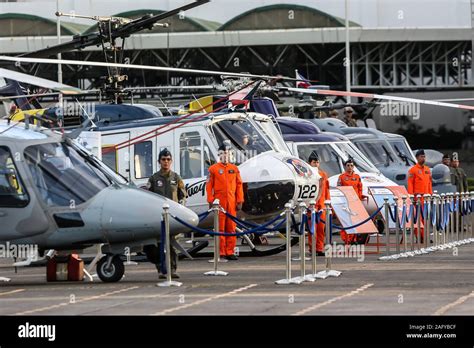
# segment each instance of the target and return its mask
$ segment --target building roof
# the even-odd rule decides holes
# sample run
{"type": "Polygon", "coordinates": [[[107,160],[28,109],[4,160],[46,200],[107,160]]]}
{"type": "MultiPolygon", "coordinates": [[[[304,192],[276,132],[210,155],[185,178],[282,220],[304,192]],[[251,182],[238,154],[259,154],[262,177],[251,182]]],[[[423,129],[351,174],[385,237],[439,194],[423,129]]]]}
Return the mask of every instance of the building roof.
{"type": "MultiPolygon", "coordinates": [[[[345,26],[344,20],[308,6],[289,4],[278,4],[266,6],[258,7],[245,12],[235,17],[224,24],[218,29],[222,31],[233,30],[256,30],[279,29],[316,28],[339,27],[345,26]]],[[[360,26],[351,21],[349,26],[360,26]]]]}
{"type": "MultiPolygon", "coordinates": [[[[42,17],[20,13],[5,13],[0,15],[0,37],[34,36],[55,36],[57,33],[56,21],[42,17]]],[[[61,21],[61,35],[73,35],[78,34],[87,28],[87,26],[79,24],[61,21]]]]}

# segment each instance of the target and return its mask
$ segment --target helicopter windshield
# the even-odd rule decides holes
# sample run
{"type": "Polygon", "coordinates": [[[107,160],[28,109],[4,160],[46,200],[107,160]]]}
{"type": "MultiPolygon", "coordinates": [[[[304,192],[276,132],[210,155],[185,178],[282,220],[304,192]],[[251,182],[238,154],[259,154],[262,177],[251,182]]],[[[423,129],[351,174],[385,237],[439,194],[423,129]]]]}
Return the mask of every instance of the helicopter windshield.
{"type": "Polygon", "coordinates": [[[7,147],[0,147],[0,207],[16,208],[25,207],[28,203],[29,199],[27,194],[18,175],[12,156],[7,147]]]}
{"type": "Polygon", "coordinates": [[[31,146],[25,149],[25,158],[34,180],[34,183],[42,198],[48,206],[75,206],[87,201],[114,182],[100,167],[93,159],[89,158],[70,145],[63,143],[49,143],[31,146]]]}
{"type": "Polygon", "coordinates": [[[309,157],[313,151],[317,153],[320,159],[320,168],[327,173],[329,177],[341,174],[343,170],[342,158],[337,152],[330,144],[314,143],[308,144],[298,144],[298,157],[305,161],[308,161],[309,157]]]}
{"type": "Polygon", "coordinates": [[[358,141],[354,142],[355,144],[361,151],[376,167],[383,166],[387,167],[395,163],[399,163],[398,158],[390,146],[387,141],[382,140],[378,141],[376,140],[374,141],[358,141]]]}
{"type": "Polygon", "coordinates": [[[355,162],[358,169],[362,172],[366,172],[379,173],[379,170],[361,153],[359,149],[349,142],[341,143],[334,143],[333,145],[339,148],[340,151],[346,155],[347,159],[352,158],[355,162]]]}
{"type": "Polygon", "coordinates": [[[404,139],[390,139],[389,142],[396,152],[400,159],[408,165],[413,164],[415,164],[415,162],[411,156],[411,152],[408,147],[404,139]]]}
{"type": "Polygon", "coordinates": [[[218,146],[226,141],[229,141],[231,146],[234,158],[231,160],[234,164],[238,165],[255,156],[264,152],[274,150],[273,146],[266,137],[262,135],[256,126],[248,119],[225,119],[212,124],[211,123],[210,130],[215,136],[218,146]]]}
{"type": "Polygon", "coordinates": [[[262,133],[264,133],[267,138],[279,152],[290,152],[280,133],[273,122],[273,118],[268,118],[260,120],[261,119],[254,118],[255,125],[261,129],[262,133]]]}

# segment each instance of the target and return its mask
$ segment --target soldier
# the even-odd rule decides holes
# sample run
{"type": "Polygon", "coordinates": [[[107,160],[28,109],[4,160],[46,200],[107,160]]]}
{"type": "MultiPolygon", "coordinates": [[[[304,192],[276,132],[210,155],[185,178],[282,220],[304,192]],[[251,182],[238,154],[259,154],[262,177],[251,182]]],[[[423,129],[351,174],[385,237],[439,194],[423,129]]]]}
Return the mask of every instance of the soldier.
{"type": "MultiPolygon", "coordinates": [[[[326,219],[325,206],[324,202],[327,200],[330,200],[329,182],[327,173],[320,169],[320,160],[318,154],[314,151],[309,155],[308,163],[313,167],[317,168],[319,173],[321,177],[319,181],[319,192],[315,207],[316,211],[322,211],[320,217],[323,221],[326,219]]],[[[316,248],[317,256],[324,256],[325,232],[325,226],[323,222],[319,221],[316,228],[316,248]]],[[[310,253],[312,246],[312,240],[311,236],[308,236],[309,243],[309,247],[310,253]]]]}
{"type": "MultiPolygon", "coordinates": [[[[206,186],[207,198],[210,208],[215,199],[219,199],[220,206],[229,214],[236,216],[237,211],[241,210],[244,202],[243,185],[239,170],[237,166],[229,162],[229,155],[230,146],[224,144],[219,147],[218,151],[220,162],[213,165],[209,168],[209,178],[206,186]]],[[[234,250],[236,245],[236,236],[220,236],[220,257],[230,260],[237,260],[234,250]]],[[[219,212],[219,231],[229,233],[235,233],[236,223],[222,212],[219,212]]]]}
{"type": "MultiPolygon", "coordinates": [[[[147,188],[151,191],[179,203],[184,205],[186,196],[185,186],[183,181],[178,174],[171,170],[172,160],[171,152],[165,148],[159,154],[159,158],[160,170],[151,176],[147,184],[147,188]]],[[[179,276],[176,272],[177,268],[177,254],[174,248],[171,245],[170,252],[172,272],[172,278],[179,278],[179,276]]],[[[160,271],[160,257],[158,257],[158,261],[155,264],[159,273],[160,271]]],[[[167,277],[163,274],[159,274],[159,279],[164,279],[167,277]]],[[[158,250],[162,250],[159,247],[158,250]]]]}
{"type": "MultiPolygon", "coordinates": [[[[422,208],[424,203],[423,196],[425,194],[433,194],[432,185],[432,180],[430,168],[424,164],[426,160],[425,152],[421,149],[416,152],[415,156],[417,160],[417,164],[413,166],[409,169],[408,174],[407,189],[408,193],[414,195],[415,199],[413,203],[415,204],[418,198],[420,200],[420,204],[422,208]]],[[[420,228],[421,232],[420,242],[423,243],[424,237],[424,228],[420,228]]],[[[417,228],[415,226],[415,234],[418,238],[417,228]]]]}
{"type": "Polygon", "coordinates": [[[357,127],[357,123],[355,119],[353,117],[354,112],[353,108],[349,106],[344,108],[344,116],[342,119],[343,123],[344,121],[348,127],[357,127]]]}
{"type": "MultiPolygon", "coordinates": [[[[340,175],[338,179],[337,186],[352,186],[361,201],[367,198],[363,194],[363,187],[361,179],[359,175],[354,171],[355,165],[354,160],[350,158],[344,162],[345,172],[340,175]]],[[[357,235],[353,234],[347,234],[346,230],[341,230],[340,233],[341,239],[347,244],[352,244],[358,241],[357,235]]],[[[361,237],[361,241],[367,237],[361,237]]]]}
{"type": "Polygon", "coordinates": [[[444,154],[442,158],[442,164],[443,164],[449,167],[451,166],[451,159],[449,155],[448,154],[444,154]]]}
{"type": "Polygon", "coordinates": [[[457,156],[453,156],[453,158],[451,162],[451,166],[450,170],[451,174],[451,183],[456,186],[457,193],[458,192],[468,192],[467,176],[465,172],[462,168],[459,167],[460,162],[457,156]]]}

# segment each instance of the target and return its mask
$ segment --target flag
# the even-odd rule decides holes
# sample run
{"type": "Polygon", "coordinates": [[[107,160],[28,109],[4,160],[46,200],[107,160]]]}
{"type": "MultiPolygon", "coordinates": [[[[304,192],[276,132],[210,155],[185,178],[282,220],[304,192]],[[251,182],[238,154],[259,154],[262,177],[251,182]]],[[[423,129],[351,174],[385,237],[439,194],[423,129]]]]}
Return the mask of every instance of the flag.
{"type": "Polygon", "coordinates": [[[305,89],[310,87],[311,85],[307,79],[303,76],[300,74],[299,74],[298,70],[295,70],[296,75],[296,79],[300,81],[296,81],[296,88],[305,88],[305,89]]]}

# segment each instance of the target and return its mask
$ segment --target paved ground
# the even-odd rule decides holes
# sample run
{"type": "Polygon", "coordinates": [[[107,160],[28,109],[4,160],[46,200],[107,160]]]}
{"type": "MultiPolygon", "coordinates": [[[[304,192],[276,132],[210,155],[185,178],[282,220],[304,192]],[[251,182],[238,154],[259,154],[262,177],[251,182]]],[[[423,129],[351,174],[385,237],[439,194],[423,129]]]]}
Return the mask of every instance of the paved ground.
{"type": "MultiPolygon", "coordinates": [[[[375,315],[474,315],[474,244],[459,247],[457,256],[450,249],[426,255],[392,261],[378,261],[376,255],[367,255],[362,263],[354,259],[333,258],[333,268],[343,272],[342,276],[299,285],[279,286],[273,282],[284,277],[285,253],[263,258],[243,258],[220,265],[220,269],[230,272],[227,277],[204,277],[203,272],[213,269],[206,259],[180,261],[179,268],[181,287],[166,288],[156,287],[157,275],[153,265],[144,262],[136,266],[127,266],[125,276],[119,283],[107,284],[99,281],[75,283],[45,283],[45,267],[21,268],[17,274],[3,264],[0,268],[0,276],[12,277],[12,282],[0,284],[0,315],[212,315],[375,315]]],[[[318,270],[323,270],[324,258],[318,256],[318,270]]],[[[298,275],[298,265],[294,264],[294,275],[298,275]]]]}

